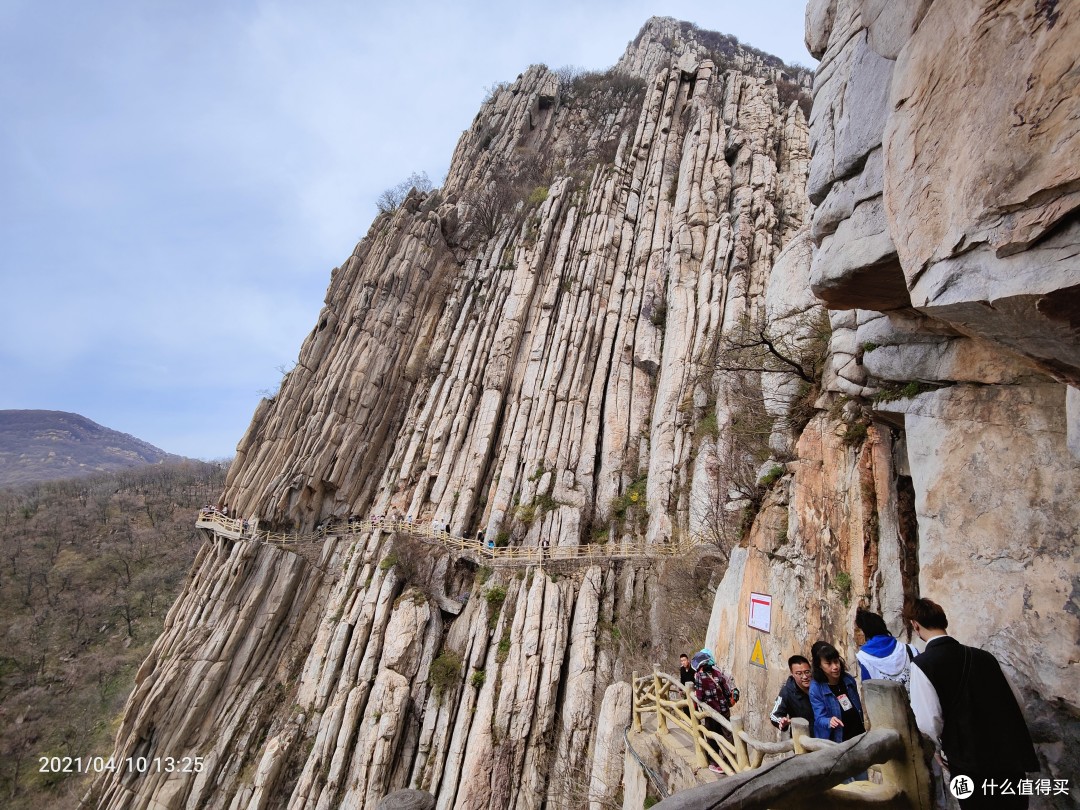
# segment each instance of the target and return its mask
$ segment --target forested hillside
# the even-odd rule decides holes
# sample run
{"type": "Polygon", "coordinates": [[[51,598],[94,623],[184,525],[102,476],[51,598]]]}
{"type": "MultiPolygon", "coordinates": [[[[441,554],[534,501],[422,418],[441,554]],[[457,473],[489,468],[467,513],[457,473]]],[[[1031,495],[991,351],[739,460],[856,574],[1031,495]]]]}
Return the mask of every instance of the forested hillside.
{"type": "Polygon", "coordinates": [[[134,683],[134,673],[156,637],[201,543],[193,524],[195,509],[216,497],[223,487],[224,467],[216,464],[185,462],[47,483],[0,492],[0,680],[0,804],[14,808],[74,806],[82,781],[76,773],[41,773],[40,756],[109,755],[115,721],[134,683]]]}

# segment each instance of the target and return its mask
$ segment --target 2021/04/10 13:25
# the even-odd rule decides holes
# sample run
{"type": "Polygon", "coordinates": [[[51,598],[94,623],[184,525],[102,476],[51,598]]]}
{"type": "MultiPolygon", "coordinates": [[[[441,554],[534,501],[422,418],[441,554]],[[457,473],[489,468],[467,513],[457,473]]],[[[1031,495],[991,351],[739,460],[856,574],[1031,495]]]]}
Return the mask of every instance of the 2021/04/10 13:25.
{"type": "Polygon", "coordinates": [[[204,759],[202,756],[184,757],[127,757],[118,760],[114,757],[101,757],[39,756],[39,773],[89,773],[114,772],[120,770],[139,773],[156,772],[165,772],[196,773],[202,771],[204,759]]]}

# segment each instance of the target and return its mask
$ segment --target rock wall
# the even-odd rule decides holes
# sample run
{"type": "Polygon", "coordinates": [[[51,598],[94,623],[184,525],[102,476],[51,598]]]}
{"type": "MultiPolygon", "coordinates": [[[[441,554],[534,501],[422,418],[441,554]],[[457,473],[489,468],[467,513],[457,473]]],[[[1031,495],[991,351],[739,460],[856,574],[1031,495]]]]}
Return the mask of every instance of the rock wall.
{"type": "MultiPolygon", "coordinates": [[[[442,190],[411,193],[398,209],[381,214],[346,263],[333,271],[324,309],[276,397],[261,403],[238,449],[221,501],[267,528],[307,530],[330,517],[391,513],[447,522],[456,536],[483,530],[500,544],[600,544],[627,536],[660,545],[688,532],[693,503],[724,487],[704,458],[722,453],[717,431],[698,428],[718,413],[712,366],[721,337],[758,311],[774,264],[786,245],[806,238],[808,131],[798,94],[810,77],[729,41],[670,20],[651,20],[615,70],[573,78],[536,65],[494,92],[460,140],[442,190]]],[[[84,803],[102,807],[370,807],[391,790],[410,786],[434,792],[439,808],[575,806],[609,800],[616,793],[628,694],[607,687],[701,642],[722,559],[493,572],[383,532],[329,538],[317,565],[278,550],[241,541],[208,546],[143,671],[117,737],[116,755],[204,756],[203,772],[100,777],[84,803]]]]}
{"type": "MultiPolygon", "coordinates": [[[[571,545],[634,538],[659,546],[691,534],[717,543],[715,551],[692,559],[571,569],[489,571],[399,537],[369,532],[332,536],[317,563],[248,542],[208,545],[144,668],[121,725],[116,755],[205,756],[202,774],[103,775],[85,803],[103,807],[367,807],[398,787],[432,791],[440,808],[598,806],[615,798],[629,675],[708,641],[742,686],[750,732],[763,736],[788,655],[830,637],[854,660],[853,615],[858,604],[879,610],[897,632],[903,598],[923,594],[943,602],[957,636],[995,652],[1020,688],[1047,775],[1077,781],[1078,509],[1076,346],[1075,131],[1075,9],[1040,4],[813,0],[807,11],[807,45],[819,59],[809,129],[799,101],[810,77],[723,37],[669,19],[651,19],[612,72],[574,77],[536,65],[491,95],[459,142],[443,189],[410,194],[399,209],[381,214],[347,262],[333,272],[323,312],[277,396],[262,403],[240,445],[222,500],[266,527],[309,529],[327,518],[395,512],[509,545],[571,545]],[[750,591],[774,596],[771,633],[746,628],[750,591]],[[760,638],[768,668],[747,663],[760,638]]],[[[643,796],[641,779],[626,775],[624,795],[643,796]]]]}
{"type": "MultiPolygon", "coordinates": [[[[516,506],[541,503],[524,543],[534,543],[540,534],[575,544],[608,518],[608,504],[647,473],[648,537],[655,542],[671,537],[670,514],[687,511],[675,493],[685,481],[692,451],[692,415],[678,408],[701,374],[720,335],[759,299],[776,256],[809,217],[803,182],[808,158],[805,122],[796,103],[781,108],[774,83],[734,70],[723,74],[689,48],[654,74],[563,87],[548,69],[536,66],[494,95],[462,137],[441,193],[410,197],[398,212],[381,216],[345,266],[335,271],[321,318],[275,400],[262,404],[238,449],[224,501],[264,522],[309,526],[329,516],[389,510],[448,521],[455,532],[511,530],[516,506]]],[[[673,38],[672,20],[658,20],[645,28],[640,47],[654,52],[651,26],[673,38]]]]}
{"type": "MultiPolygon", "coordinates": [[[[853,613],[860,603],[881,611],[897,633],[903,597],[922,594],[942,603],[950,618],[950,633],[997,655],[1021,693],[1046,776],[1079,780],[1080,654],[1080,561],[1075,386],[1080,344],[1074,312],[1080,301],[1076,188],[1078,8],[1072,4],[938,0],[899,4],[859,0],[812,0],[806,14],[807,47],[821,60],[815,79],[808,192],[814,203],[810,287],[831,310],[833,330],[821,412],[800,437],[796,461],[755,525],[747,553],[729,568],[718,597],[709,635],[749,685],[751,704],[768,699],[784,681],[784,658],[821,637],[838,640],[849,661],[854,659],[853,613]],[[749,592],[771,593],[775,602],[772,634],[746,628],[749,592]],[[763,640],[769,671],[746,665],[756,637],[763,640]]],[[[1069,798],[1056,797],[1041,806],[1072,806],[1069,798]]],[[[755,730],[765,731],[764,717],[752,714],[755,730]]]]}

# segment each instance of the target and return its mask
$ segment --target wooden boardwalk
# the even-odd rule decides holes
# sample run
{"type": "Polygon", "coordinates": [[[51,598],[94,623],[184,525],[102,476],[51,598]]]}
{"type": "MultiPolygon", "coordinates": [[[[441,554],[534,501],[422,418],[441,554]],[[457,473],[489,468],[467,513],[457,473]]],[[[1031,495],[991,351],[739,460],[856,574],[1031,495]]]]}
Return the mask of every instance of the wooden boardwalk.
{"type": "Polygon", "coordinates": [[[245,531],[245,521],[240,518],[230,518],[216,511],[202,510],[197,517],[195,527],[229,539],[249,539],[271,544],[283,549],[298,552],[301,546],[321,545],[327,538],[354,535],[367,531],[381,531],[403,533],[481,564],[497,567],[524,567],[566,562],[583,564],[632,559],[659,559],[681,556],[708,545],[695,538],[679,543],[656,544],[636,543],[612,543],[549,547],[533,546],[499,546],[473,539],[457,537],[443,531],[435,531],[431,525],[385,518],[353,521],[337,521],[317,531],[305,534],[268,532],[249,526],[245,531]]]}

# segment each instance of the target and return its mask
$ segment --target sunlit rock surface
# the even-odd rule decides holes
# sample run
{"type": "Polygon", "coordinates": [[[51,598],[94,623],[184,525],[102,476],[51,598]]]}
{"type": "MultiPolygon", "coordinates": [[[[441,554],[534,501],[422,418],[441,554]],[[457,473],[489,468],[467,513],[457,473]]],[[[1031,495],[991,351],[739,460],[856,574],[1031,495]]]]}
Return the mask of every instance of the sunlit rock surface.
{"type": "MultiPolygon", "coordinates": [[[[621,72],[570,81],[539,65],[494,92],[461,138],[442,190],[411,194],[398,210],[380,215],[350,258],[332,274],[324,309],[278,394],[260,405],[238,451],[222,500],[263,527],[308,531],[326,518],[385,513],[447,522],[455,536],[484,531],[500,543],[561,546],[629,539],[660,545],[686,533],[692,501],[718,489],[716,474],[698,463],[700,447],[716,443],[695,426],[716,411],[712,364],[720,337],[759,312],[775,259],[807,224],[808,129],[798,98],[811,77],[732,41],[667,19],[651,21],[621,59],[621,72]]],[[[434,793],[437,808],[575,807],[612,799],[620,789],[629,689],[613,686],[704,635],[719,559],[487,573],[406,539],[365,531],[327,541],[318,567],[286,552],[242,542],[208,546],[142,673],[118,738],[117,752],[206,756],[202,774],[99,779],[89,799],[104,807],[373,807],[384,794],[407,786],[434,793]]],[[[788,272],[804,278],[807,250],[788,272]]]]}
{"type": "Polygon", "coordinates": [[[740,684],[749,733],[771,740],[767,716],[790,655],[828,637],[853,661],[855,607],[877,609],[897,632],[903,598],[922,594],[943,602],[957,637],[995,651],[1020,689],[1047,775],[1077,780],[1078,499],[1075,298],[1077,279],[1072,167],[1047,157],[1073,148],[1065,123],[1078,97],[1063,66],[1077,49],[1072,10],[989,3],[813,0],[806,11],[807,45],[820,62],[809,128],[798,99],[811,77],[720,36],[668,19],[651,19],[610,74],[575,79],[536,65],[493,93],[459,142],[445,185],[378,217],[351,257],[333,272],[323,312],[276,397],[261,403],[241,444],[222,499],[263,526],[308,531],[332,516],[396,514],[512,546],[571,546],[629,539],[661,547],[689,536],[715,539],[716,518],[747,517],[733,547],[677,560],[488,571],[408,538],[365,529],[327,539],[317,563],[265,546],[219,540],[206,546],[139,679],[118,731],[116,755],[205,756],[201,774],[104,775],[92,787],[88,807],[367,808],[402,787],[431,792],[438,808],[580,807],[645,795],[640,774],[621,748],[631,676],[707,642],[740,684]],[[722,374],[726,347],[750,323],[785,335],[784,353],[823,346],[812,385],[788,369],[722,374]],[[999,117],[973,152],[950,126],[976,127],[988,86],[1046,112],[1046,128],[1019,139],[999,117]],[[992,85],[996,56],[975,53],[978,31],[1032,75],[992,85]],[[773,595],[771,633],[746,627],[750,592],[773,595]],[[932,78],[964,58],[965,64],[939,92],[932,78]],[[748,665],[755,640],[762,641],[768,669],[748,665]],[[730,471],[751,461],[755,474],[741,483],[730,471]],[[748,428],[747,396],[765,416],[748,428]],[[958,190],[989,178],[976,200],[958,190]],[[952,87],[967,76],[977,100],[952,87]],[[764,455],[747,459],[750,433],[764,455]]]}
{"type": "MultiPolygon", "coordinates": [[[[755,523],[746,560],[730,568],[719,592],[709,637],[749,679],[752,701],[767,701],[787,673],[745,667],[754,637],[744,629],[750,591],[771,593],[780,605],[771,635],[761,634],[768,660],[777,662],[820,637],[839,641],[848,661],[854,660],[853,615],[860,603],[877,609],[897,632],[903,595],[924,595],[942,603],[950,618],[950,634],[995,653],[1020,691],[1046,776],[1079,780],[1080,738],[1075,718],[1080,710],[1080,613],[1076,593],[1080,575],[1076,395],[1080,253],[1076,222],[1077,70],[1080,35],[1076,5],[974,2],[881,3],[870,0],[811,0],[806,15],[807,48],[821,60],[815,80],[808,193],[813,201],[811,289],[831,308],[833,331],[821,414],[803,432],[784,487],[775,490],[755,523]],[[873,421],[864,439],[855,424],[866,410],[873,421]]],[[[1035,799],[1043,806],[1070,806],[1068,798],[1035,799]]],[[[760,713],[750,729],[766,730],[760,713]]]]}

